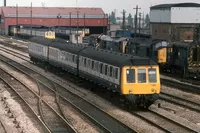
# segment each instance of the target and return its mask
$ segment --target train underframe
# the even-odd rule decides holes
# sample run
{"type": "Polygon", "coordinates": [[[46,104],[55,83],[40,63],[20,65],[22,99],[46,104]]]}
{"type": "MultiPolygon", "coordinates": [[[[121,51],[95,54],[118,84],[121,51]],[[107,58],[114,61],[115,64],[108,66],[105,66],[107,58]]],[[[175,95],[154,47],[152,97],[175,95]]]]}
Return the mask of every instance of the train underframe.
{"type": "Polygon", "coordinates": [[[140,94],[136,95],[132,94],[125,95],[125,98],[129,101],[132,106],[145,107],[147,108],[157,100],[159,99],[159,94],[155,94],[157,93],[153,94],[140,94]]]}

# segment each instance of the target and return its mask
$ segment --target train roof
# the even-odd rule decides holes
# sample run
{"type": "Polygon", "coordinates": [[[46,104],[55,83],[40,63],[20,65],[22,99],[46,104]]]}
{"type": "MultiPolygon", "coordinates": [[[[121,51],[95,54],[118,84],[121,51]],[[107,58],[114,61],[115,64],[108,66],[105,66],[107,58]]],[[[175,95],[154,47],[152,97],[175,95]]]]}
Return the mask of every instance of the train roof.
{"type": "Polygon", "coordinates": [[[81,54],[81,55],[92,58],[92,59],[96,60],[110,64],[118,66],[132,66],[149,65],[156,65],[156,63],[149,58],[145,57],[133,56],[117,53],[116,52],[106,51],[101,49],[97,50],[94,48],[87,48],[79,54],[81,54]]]}
{"type": "Polygon", "coordinates": [[[172,42],[170,43],[169,44],[169,48],[171,46],[184,47],[184,48],[191,47],[196,45],[200,45],[200,44],[193,42],[172,42]]]}
{"type": "Polygon", "coordinates": [[[143,57],[133,56],[117,53],[100,49],[96,49],[92,47],[85,46],[74,44],[67,44],[66,42],[58,40],[54,40],[54,41],[41,38],[38,41],[37,38],[33,38],[28,41],[33,41],[40,44],[57,48],[61,50],[66,51],[71,53],[76,54],[80,51],[80,55],[102,62],[113,65],[121,67],[122,66],[131,66],[150,65],[157,65],[154,61],[147,57],[143,57]]]}

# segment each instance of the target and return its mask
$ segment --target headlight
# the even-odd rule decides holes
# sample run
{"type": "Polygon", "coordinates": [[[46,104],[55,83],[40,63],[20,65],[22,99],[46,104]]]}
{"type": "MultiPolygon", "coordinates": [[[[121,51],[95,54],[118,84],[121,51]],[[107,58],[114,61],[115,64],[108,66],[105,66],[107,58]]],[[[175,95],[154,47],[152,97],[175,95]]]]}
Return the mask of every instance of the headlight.
{"type": "Polygon", "coordinates": [[[153,88],[150,90],[153,92],[157,91],[153,88]]]}

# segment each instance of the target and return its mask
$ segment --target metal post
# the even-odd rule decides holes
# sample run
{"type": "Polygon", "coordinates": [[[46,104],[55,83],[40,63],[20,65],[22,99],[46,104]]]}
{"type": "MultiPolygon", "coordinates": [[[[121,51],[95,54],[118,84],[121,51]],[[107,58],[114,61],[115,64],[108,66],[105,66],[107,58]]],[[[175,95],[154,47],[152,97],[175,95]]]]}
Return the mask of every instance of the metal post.
{"type": "Polygon", "coordinates": [[[79,21],[79,11],[77,11],[77,45],[78,43],[78,33],[79,21]]]}
{"type": "Polygon", "coordinates": [[[144,23],[145,19],[144,12],[143,13],[143,17],[142,21],[143,19],[142,28],[146,27],[143,25],[145,25],[145,21],[144,23]]]}
{"type": "Polygon", "coordinates": [[[111,21],[109,17],[108,19],[109,30],[109,34],[111,37],[111,21]]]}
{"type": "Polygon", "coordinates": [[[132,8],[135,9],[136,9],[136,18],[135,17],[134,20],[136,19],[135,23],[135,36],[136,38],[137,30],[137,19],[138,9],[142,9],[137,7],[139,6],[137,4],[136,8],[132,8]]]}
{"type": "Polygon", "coordinates": [[[60,12],[57,17],[58,19],[58,30],[60,26],[60,19],[61,17],[60,12]]]}
{"type": "Polygon", "coordinates": [[[141,13],[139,13],[139,36],[140,36],[141,24],[141,13]]]}
{"type": "Polygon", "coordinates": [[[103,33],[105,36],[105,24],[104,23],[105,19],[105,15],[104,13],[103,22],[103,33]]]}
{"type": "Polygon", "coordinates": [[[71,11],[70,13],[70,36],[71,34],[71,11]]]}
{"type": "Polygon", "coordinates": [[[32,35],[32,1],[31,3],[31,37],[32,35]]]}
{"type": "Polygon", "coordinates": [[[6,8],[6,0],[4,0],[4,5],[6,8]]]}
{"type": "Polygon", "coordinates": [[[84,14],[84,35],[85,33],[85,12],[84,14]]]}
{"type": "Polygon", "coordinates": [[[122,24],[123,32],[123,38],[125,35],[125,15],[126,11],[124,9],[122,13],[123,15],[123,26],[122,24]]]}
{"type": "Polygon", "coordinates": [[[17,33],[16,33],[18,37],[18,5],[17,3],[16,6],[16,31],[17,33]]]}

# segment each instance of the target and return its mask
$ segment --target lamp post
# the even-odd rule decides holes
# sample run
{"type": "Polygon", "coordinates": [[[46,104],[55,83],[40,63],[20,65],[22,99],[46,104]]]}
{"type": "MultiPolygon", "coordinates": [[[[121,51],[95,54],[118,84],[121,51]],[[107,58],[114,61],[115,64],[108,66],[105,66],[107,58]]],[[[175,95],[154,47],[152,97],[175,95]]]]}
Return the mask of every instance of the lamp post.
{"type": "Polygon", "coordinates": [[[78,43],[78,33],[79,21],[79,11],[77,11],[77,45],[78,43]]]}
{"type": "Polygon", "coordinates": [[[18,3],[16,6],[16,34],[18,37],[18,3]]]}
{"type": "Polygon", "coordinates": [[[136,9],[136,16],[135,14],[136,18],[134,18],[135,20],[135,36],[136,38],[137,30],[137,21],[138,21],[137,17],[138,13],[138,9],[142,9],[138,7],[138,6],[137,4],[136,8],[134,8],[132,9],[136,9]]]}
{"type": "Polygon", "coordinates": [[[60,26],[60,18],[62,18],[62,15],[61,17],[60,12],[57,16],[58,20],[58,29],[60,26]]]}
{"type": "Polygon", "coordinates": [[[31,4],[31,17],[30,15],[31,19],[31,38],[32,36],[32,1],[31,4]]]}
{"type": "Polygon", "coordinates": [[[71,34],[71,11],[70,13],[70,36],[71,34]]]}

